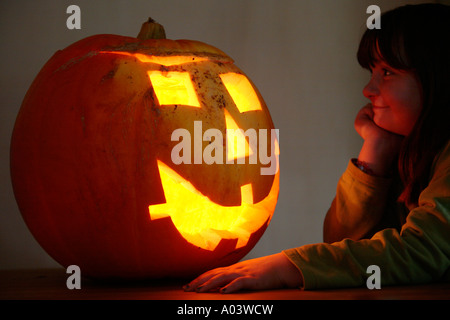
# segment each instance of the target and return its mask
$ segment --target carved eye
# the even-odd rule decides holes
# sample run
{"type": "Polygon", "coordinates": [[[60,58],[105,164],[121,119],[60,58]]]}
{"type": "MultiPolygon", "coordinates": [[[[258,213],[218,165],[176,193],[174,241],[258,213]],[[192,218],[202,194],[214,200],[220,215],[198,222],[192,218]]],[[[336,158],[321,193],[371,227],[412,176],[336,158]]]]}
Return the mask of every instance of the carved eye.
{"type": "Polygon", "coordinates": [[[189,74],[188,72],[165,72],[164,74],[160,71],[148,71],[148,74],[159,103],[161,106],[168,105],[183,105],[201,108],[200,104],[189,74]]]}
{"type": "Polygon", "coordinates": [[[245,112],[252,111],[262,110],[260,102],[258,97],[250,82],[247,77],[241,74],[233,73],[226,73],[224,74],[220,74],[220,77],[227,90],[231,96],[236,105],[236,106],[241,113],[245,112]]]}

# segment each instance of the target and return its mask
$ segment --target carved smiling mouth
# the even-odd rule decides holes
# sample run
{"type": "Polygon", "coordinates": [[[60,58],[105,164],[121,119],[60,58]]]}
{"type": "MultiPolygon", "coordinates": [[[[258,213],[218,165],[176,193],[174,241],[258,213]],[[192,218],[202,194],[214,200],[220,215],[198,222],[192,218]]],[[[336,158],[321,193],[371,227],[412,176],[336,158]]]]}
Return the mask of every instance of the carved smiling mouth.
{"type": "Polygon", "coordinates": [[[162,162],[158,160],[158,165],[167,203],[148,206],[151,220],[170,217],[177,229],[188,242],[207,250],[214,250],[222,238],[231,239],[238,239],[236,249],[246,245],[252,233],[258,229],[270,219],[272,210],[267,209],[274,209],[279,188],[278,173],[275,178],[271,190],[265,199],[257,203],[253,203],[252,184],[241,186],[242,200],[241,206],[222,206],[215,203],[201,193],[191,184],[162,162]]]}

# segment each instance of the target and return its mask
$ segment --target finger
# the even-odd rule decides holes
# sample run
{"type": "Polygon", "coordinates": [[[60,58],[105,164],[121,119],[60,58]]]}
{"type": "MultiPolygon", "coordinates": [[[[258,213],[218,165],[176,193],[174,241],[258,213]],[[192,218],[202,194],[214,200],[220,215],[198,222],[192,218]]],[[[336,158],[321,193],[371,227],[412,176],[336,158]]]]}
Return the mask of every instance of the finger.
{"type": "Polygon", "coordinates": [[[193,280],[189,283],[183,286],[183,290],[187,291],[188,292],[195,291],[195,290],[217,274],[217,273],[221,271],[218,269],[214,269],[204,273],[193,280]]]}
{"type": "Polygon", "coordinates": [[[371,130],[370,128],[374,126],[375,126],[375,124],[373,120],[374,116],[374,111],[373,113],[372,105],[369,104],[362,108],[358,113],[355,119],[354,123],[354,127],[355,129],[361,137],[366,138],[364,137],[368,134],[366,130],[371,130]]]}
{"type": "Polygon", "coordinates": [[[211,278],[202,285],[197,288],[196,291],[200,293],[205,292],[216,290],[228,284],[236,279],[240,275],[233,273],[221,273],[211,278]]]}
{"type": "Polygon", "coordinates": [[[357,120],[362,118],[364,119],[368,119],[366,118],[372,119],[374,115],[374,113],[373,108],[371,104],[369,104],[365,106],[358,112],[356,119],[357,120]]]}
{"type": "Polygon", "coordinates": [[[221,293],[226,294],[232,293],[245,289],[257,289],[258,285],[257,287],[256,279],[252,277],[239,277],[230,282],[229,284],[223,287],[220,291],[221,293]]]}
{"type": "Polygon", "coordinates": [[[370,103],[369,103],[365,105],[362,109],[366,111],[373,112],[373,105],[370,103]]]}

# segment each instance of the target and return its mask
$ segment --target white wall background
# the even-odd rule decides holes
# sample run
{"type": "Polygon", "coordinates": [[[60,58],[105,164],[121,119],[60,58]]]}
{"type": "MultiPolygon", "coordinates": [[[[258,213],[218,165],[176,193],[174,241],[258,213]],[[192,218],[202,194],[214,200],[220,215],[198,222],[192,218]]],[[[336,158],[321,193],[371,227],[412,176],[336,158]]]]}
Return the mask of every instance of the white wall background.
{"type": "Polygon", "coordinates": [[[254,81],[267,103],[276,127],[280,130],[281,159],[281,187],[278,205],[271,224],[260,241],[247,258],[270,254],[289,248],[322,241],[322,221],[334,196],[337,181],[351,157],[357,156],[362,141],[353,128],[354,116],[366,102],[361,91],[370,74],[360,68],[356,60],[356,52],[360,37],[366,27],[366,8],[375,3],[384,11],[406,3],[419,3],[425,1],[387,0],[166,0],[80,0],[62,1],[43,0],[37,1],[1,0],[0,5],[0,259],[0,269],[54,267],[59,265],[41,249],[24,224],[13,195],[9,171],[9,143],[15,119],[26,91],[39,70],[55,51],[87,36],[103,33],[136,36],[142,23],[150,16],[165,26],[168,38],[199,40],[220,48],[232,57],[237,65],[254,81]],[[81,30],[67,30],[66,25],[66,8],[71,4],[77,4],[81,9],[81,30]]]}

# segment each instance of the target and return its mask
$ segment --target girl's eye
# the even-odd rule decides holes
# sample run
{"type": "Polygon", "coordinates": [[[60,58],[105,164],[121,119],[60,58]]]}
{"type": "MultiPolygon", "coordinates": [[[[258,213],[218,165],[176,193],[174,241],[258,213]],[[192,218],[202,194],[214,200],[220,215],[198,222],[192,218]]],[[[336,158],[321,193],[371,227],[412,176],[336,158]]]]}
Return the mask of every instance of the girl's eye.
{"type": "Polygon", "coordinates": [[[383,69],[383,76],[388,76],[393,75],[393,72],[387,69],[383,69]]]}

